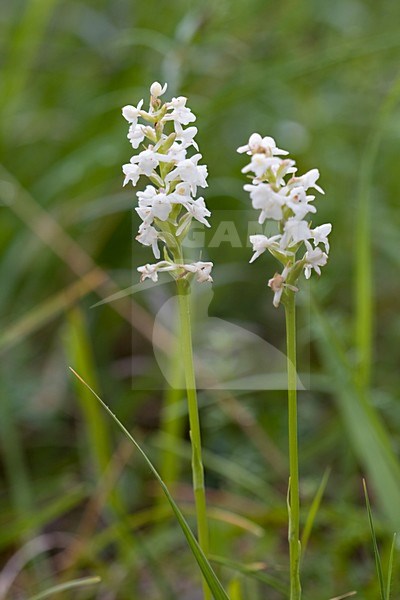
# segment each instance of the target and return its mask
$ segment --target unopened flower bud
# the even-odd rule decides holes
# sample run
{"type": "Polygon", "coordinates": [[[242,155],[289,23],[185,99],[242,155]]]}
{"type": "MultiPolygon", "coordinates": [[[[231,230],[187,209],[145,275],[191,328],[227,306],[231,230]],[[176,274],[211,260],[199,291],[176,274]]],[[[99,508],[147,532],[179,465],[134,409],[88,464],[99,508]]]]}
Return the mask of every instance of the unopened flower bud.
{"type": "Polygon", "coordinates": [[[151,85],[150,90],[151,95],[155,98],[157,98],[165,93],[165,92],[167,88],[167,83],[165,83],[162,87],[160,83],[156,81],[151,85]]]}

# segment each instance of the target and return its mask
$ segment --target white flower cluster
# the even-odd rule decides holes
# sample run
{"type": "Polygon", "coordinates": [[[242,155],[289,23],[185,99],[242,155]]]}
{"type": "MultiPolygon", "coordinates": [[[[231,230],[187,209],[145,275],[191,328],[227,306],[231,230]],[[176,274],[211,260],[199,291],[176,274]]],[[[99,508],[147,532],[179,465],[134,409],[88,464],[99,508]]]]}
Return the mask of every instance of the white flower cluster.
{"type": "Polygon", "coordinates": [[[319,169],[313,169],[301,176],[295,176],[297,169],[293,160],[280,157],[289,154],[284,150],[279,149],[272,137],[262,137],[257,132],[250,136],[248,144],[238,148],[238,153],[245,153],[251,156],[251,162],[242,169],[243,173],[253,173],[252,183],[244,186],[245,190],[249,192],[253,207],[260,210],[259,223],[263,224],[267,219],[277,222],[279,233],[270,237],[263,235],[250,235],[254,253],[250,261],[252,262],[267,250],[284,266],[281,274],[277,273],[267,283],[274,293],[273,305],[277,308],[286,289],[297,291],[296,282],[303,269],[307,280],[310,276],[313,269],[320,275],[322,266],[327,263],[329,248],[328,236],[333,228],[330,223],[313,228],[310,221],[306,220],[307,215],[316,213],[316,208],[312,203],[316,197],[306,193],[310,189],[314,189],[323,194],[323,190],[316,183],[319,177],[319,169]],[[304,242],[305,252],[302,258],[297,260],[295,256],[304,242]],[[290,178],[285,181],[286,175],[290,178]],[[324,247],[322,251],[320,244],[324,247]]]}
{"type": "Polygon", "coordinates": [[[138,205],[136,210],[142,221],[136,239],[144,245],[151,246],[156,260],[160,259],[159,241],[164,242],[164,260],[154,264],[148,264],[138,268],[142,281],[149,278],[157,282],[158,272],[170,271],[175,278],[187,277],[193,273],[199,282],[212,281],[211,275],[212,263],[198,262],[191,264],[183,264],[181,244],[188,231],[193,218],[209,227],[207,219],[211,214],[202,197],[196,198],[198,187],[207,188],[207,166],[198,164],[202,156],[198,153],[188,157],[188,151],[192,146],[198,151],[198,145],[194,139],[198,129],[194,126],[184,127],[195,121],[196,117],[186,105],[187,98],[183,97],[174,98],[169,102],[163,103],[160,99],[167,89],[167,83],[162,87],[157,81],[150,86],[150,102],[148,111],[143,109],[143,99],[136,106],[126,105],[122,110],[123,117],[130,123],[127,137],[135,151],[145,142],[144,149],[130,159],[129,163],[123,165],[124,186],[130,182],[135,188],[141,176],[147,177],[150,182],[143,191],[137,191],[138,205]],[[139,123],[139,118],[146,123],[139,123]]]}

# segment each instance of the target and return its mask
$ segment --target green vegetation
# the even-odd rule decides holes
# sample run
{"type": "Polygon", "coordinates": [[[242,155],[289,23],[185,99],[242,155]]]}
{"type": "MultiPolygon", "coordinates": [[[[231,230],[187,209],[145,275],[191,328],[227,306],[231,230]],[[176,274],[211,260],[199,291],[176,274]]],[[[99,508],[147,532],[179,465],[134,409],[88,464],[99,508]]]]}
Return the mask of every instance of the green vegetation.
{"type": "Polygon", "coordinates": [[[289,1],[280,3],[257,0],[159,2],[20,0],[3,4],[1,17],[0,138],[0,276],[0,444],[1,452],[0,537],[0,600],[18,598],[193,600],[201,597],[201,577],[193,552],[222,598],[226,592],[231,600],[285,599],[289,574],[287,538],[287,392],[276,384],[278,374],[262,372],[271,348],[285,352],[284,310],[273,308],[267,259],[247,265],[252,253],[246,243],[250,200],[243,190],[242,159],[235,151],[255,131],[272,136],[295,156],[301,173],[317,165],[326,197],[318,199],[319,223],[333,222],[330,258],[320,281],[297,294],[297,341],[299,378],[306,389],[298,392],[302,595],[308,600],[349,597],[354,590],[362,600],[397,598],[399,560],[395,537],[400,521],[400,426],[398,368],[400,364],[398,158],[400,142],[400,4],[387,0],[289,1]],[[150,261],[149,250],[132,241],[138,226],[133,188],[122,189],[121,165],[132,155],[120,107],[147,97],[150,83],[169,81],[168,95],[187,95],[197,119],[199,145],[210,174],[204,196],[213,214],[201,260],[213,260],[213,295],[205,318],[206,296],[194,294],[195,344],[205,371],[199,374],[199,399],[210,533],[210,563],[203,558],[185,523],[195,532],[186,400],[177,355],[167,313],[158,315],[155,338],[152,325],[158,312],[175,293],[172,281],[156,287],[138,282],[137,266],[150,261]],[[147,465],[90,392],[71,373],[69,366],[82,376],[130,432],[167,484],[174,503],[172,508],[147,465]],[[235,223],[236,243],[214,241],[226,228],[235,223]],[[368,485],[367,511],[362,478],[368,485]]]}

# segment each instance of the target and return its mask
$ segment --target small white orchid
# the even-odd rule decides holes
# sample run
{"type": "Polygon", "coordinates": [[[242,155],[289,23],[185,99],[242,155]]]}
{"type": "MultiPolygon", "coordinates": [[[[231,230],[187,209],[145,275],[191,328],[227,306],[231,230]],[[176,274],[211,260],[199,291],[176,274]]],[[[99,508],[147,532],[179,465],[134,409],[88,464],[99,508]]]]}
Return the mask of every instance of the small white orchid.
{"type": "Polygon", "coordinates": [[[278,157],[268,156],[265,154],[253,154],[252,158],[250,163],[242,169],[242,173],[254,172],[255,176],[259,178],[267,172],[270,169],[279,167],[280,163],[278,157]]]}
{"type": "Polygon", "coordinates": [[[187,148],[190,144],[187,145],[174,142],[168,150],[167,154],[163,155],[159,155],[160,162],[175,164],[185,160],[187,152],[187,148]]]}
{"type": "Polygon", "coordinates": [[[294,215],[297,219],[302,220],[309,213],[316,213],[316,207],[309,203],[315,199],[315,196],[310,195],[306,195],[304,188],[300,187],[296,187],[291,190],[287,199],[286,200],[286,205],[293,211],[294,215]]]}
{"type": "Polygon", "coordinates": [[[168,174],[165,179],[168,182],[180,179],[181,181],[189,183],[192,194],[197,194],[197,186],[204,188],[208,186],[206,181],[207,175],[207,168],[205,165],[200,166],[196,163],[202,158],[202,154],[196,154],[190,158],[181,161],[176,165],[175,169],[168,174]]]}
{"type": "Polygon", "coordinates": [[[154,282],[158,282],[158,272],[172,271],[176,269],[176,265],[170,263],[166,261],[162,261],[154,264],[147,264],[143,266],[138,267],[137,269],[141,274],[140,280],[142,283],[145,279],[150,278],[154,282]]]}
{"type": "Polygon", "coordinates": [[[253,133],[250,137],[247,145],[239,147],[237,150],[240,153],[246,153],[250,155],[260,153],[264,153],[270,156],[279,155],[286,155],[289,153],[287,151],[277,148],[275,140],[271,137],[267,136],[263,138],[257,133],[253,133]]]}
{"type": "Polygon", "coordinates": [[[319,178],[320,174],[318,169],[312,169],[300,177],[295,177],[291,179],[288,183],[289,186],[294,187],[301,186],[306,190],[310,188],[314,188],[315,189],[322,194],[326,193],[321,187],[316,184],[316,182],[319,178]]]}
{"type": "Polygon", "coordinates": [[[152,175],[154,170],[158,167],[160,161],[158,155],[154,152],[152,148],[149,148],[139,153],[141,154],[131,157],[131,163],[136,164],[137,163],[142,175],[143,174],[149,177],[152,175]]]}
{"type": "Polygon", "coordinates": [[[196,117],[188,107],[186,107],[187,98],[180,96],[181,97],[175,98],[168,102],[166,107],[174,109],[165,118],[165,120],[172,120],[176,123],[179,123],[183,125],[186,125],[196,120],[196,117]]]}
{"type": "Polygon", "coordinates": [[[137,192],[138,204],[136,211],[142,221],[136,238],[140,243],[152,247],[155,258],[160,259],[159,241],[163,246],[163,261],[138,267],[141,282],[147,279],[158,282],[159,273],[168,271],[175,281],[178,297],[181,345],[182,349],[181,360],[186,380],[190,434],[193,452],[196,458],[196,465],[193,464],[193,480],[199,540],[202,550],[207,553],[208,528],[205,510],[206,502],[201,451],[201,444],[195,380],[195,372],[191,339],[190,304],[190,287],[194,277],[199,283],[212,282],[211,271],[214,263],[200,261],[189,263],[183,261],[183,241],[194,218],[208,226],[206,218],[210,215],[203,198],[196,198],[198,187],[207,188],[207,166],[198,164],[201,157],[200,152],[191,157],[188,152],[192,147],[199,149],[194,139],[197,132],[195,127],[183,128],[197,119],[186,105],[187,99],[183,97],[174,98],[169,102],[163,102],[160,98],[168,88],[155,81],[150,88],[149,112],[141,111],[143,101],[136,107],[125,107],[123,115],[131,124],[128,136],[135,150],[147,138],[150,143],[137,155],[132,157],[129,165],[123,165],[124,184],[132,180],[134,187],[141,176],[146,176],[152,184],[137,192]],[[148,125],[138,124],[138,116],[148,125]]]}
{"type": "Polygon", "coordinates": [[[135,164],[129,163],[123,165],[123,172],[125,176],[123,183],[123,187],[124,186],[130,181],[131,181],[133,186],[135,187],[142,173],[141,169],[135,164]]]}
{"type": "Polygon", "coordinates": [[[274,277],[268,280],[268,285],[274,293],[273,304],[276,308],[279,306],[284,289],[286,288],[290,289],[295,292],[298,291],[298,288],[288,283],[287,282],[287,278],[290,272],[290,269],[287,265],[283,270],[281,274],[275,273],[274,277]]]}
{"type": "Polygon", "coordinates": [[[310,239],[311,233],[308,222],[303,220],[299,220],[295,217],[291,217],[284,223],[284,233],[281,240],[281,247],[286,248],[291,245],[310,239]]]}
{"type": "Polygon", "coordinates": [[[251,243],[253,247],[254,254],[249,262],[251,263],[255,260],[263,253],[268,249],[274,249],[278,251],[280,250],[279,241],[281,239],[281,235],[279,234],[268,238],[267,236],[259,234],[255,235],[251,235],[249,238],[251,243]]]}
{"type": "Polygon", "coordinates": [[[139,125],[131,125],[128,132],[127,136],[133,148],[133,149],[137,149],[141,143],[142,143],[145,138],[145,126],[139,125]]]}
{"type": "Polygon", "coordinates": [[[123,108],[123,116],[130,124],[127,137],[135,151],[143,143],[144,149],[130,158],[130,163],[123,165],[124,185],[130,182],[135,187],[142,176],[149,178],[152,184],[137,192],[138,204],[135,210],[142,221],[136,240],[147,246],[151,246],[155,257],[160,258],[159,242],[165,244],[164,257],[172,259],[139,267],[142,281],[149,277],[152,281],[157,281],[159,272],[170,271],[175,280],[187,277],[193,272],[199,282],[212,281],[211,274],[212,263],[196,262],[192,264],[182,264],[181,244],[190,226],[191,220],[195,219],[206,226],[210,226],[207,217],[211,216],[202,197],[196,199],[197,187],[207,188],[207,166],[198,164],[202,157],[200,153],[188,157],[188,150],[192,147],[199,150],[195,139],[197,127],[184,127],[197,119],[186,105],[187,99],[183,97],[174,98],[169,102],[163,103],[160,97],[167,91],[167,84],[162,85],[155,81],[150,88],[150,102],[148,112],[143,109],[143,99],[136,106],[128,105],[123,108]],[[140,117],[145,123],[138,123],[140,117]],[[146,148],[146,138],[149,142],[146,148]]]}
{"type": "Polygon", "coordinates": [[[311,230],[312,238],[316,246],[320,243],[324,244],[326,253],[329,253],[330,245],[329,246],[328,236],[331,232],[332,228],[332,224],[328,223],[317,227],[311,230]]]}
{"type": "Polygon", "coordinates": [[[152,246],[153,253],[156,259],[160,259],[160,251],[158,247],[158,243],[159,235],[156,229],[150,225],[145,224],[147,223],[142,223],[142,225],[140,226],[138,234],[135,239],[144,245],[148,246],[152,246]]]}
{"type": "Polygon", "coordinates": [[[204,199],[201,197],[185,205],[187,209],[189,214],[193,216],[196,220],[208,227],[210,227],[210,223],[207,221],[206,217],[210,217],[211,213],[206,207],[204,199]]]}
{"type": "Polygon", "coordinates": [[[250,197],[252,201],[253,208],[262,210],[259,216],[259,223],[263,224],[267,218],[279,221],[283,218],[283,212],[284,198],[279,194],[273,190],[269,184],[261,183],[255,185],[247,183],[244,187],[245,190],[250,192],[250,197]]]}
{"type": "Polygon", "coordinates": [[[308,280],[310,278],[312,269],[316,271],[319,276],[321,273],[320,267],[326,265],[328,257],[319,247],[313,249],[311,245],[308,241],[305,241],[307,251],[304,257],[305,264],[304,268],[305,276],[308,280]]]}
{"type": "Polygon", "coordinates": [[[213,262],[205,262],[199,261],[191,264],[180,265],[188,272],[196,274],[196,281],[201,282],[199,283],[206,282],[212,282],[213,280],[211,276],[211,271],[213,266],[213,262]]]}
{"type": "Polygon", "coordinates": [[[143,220],[148,221],[150,213],[152,220],[156,218],[166,222],[172,209],[172,205],[170,197],[162,190],[157,191],[152,185],[148,185],[144,192],[137,192],[136,196],[139,198],[139,206],[136,210],[140,217],[142,218],[142,214],[143,208],[145,217],[143,220]]]}
{"type": "Polygon", "coordinates": [[[183,129],[181,123],[175,120],[176,141],[181,141],[186,148],[192,145],[198,150],[199,150],[198,144],[194,139],[198,131],[196,127],[188,127],[185,129],[183,129]]]}
{"type": "Polygon", "coordinates": [[[317,213],[313,202],[316,196],[307,194],[307,190],[312,188],[324,194],[321,187],[316,183],[319,178],[319,169],[312,169],[301,176],[295,176],[297,169],[293,160],[279,157],[289,153],[278,148],[274,139],[270,137],[263,137],[256,133],[251,135],[248,144],[238,148],[238,153],[245,153],[251,156],[250,162],[242,169],[243,173],[254,173],[253,183],[244,185],[245,190],[249,192],[253,207],[260,211],[258,223],[263,224],[267,219],[277,223],[279,233],[268,237],[264,235],[254,235],[250,236],[254,254],[250,260],[251,263],[267,250],[285,266],[282,273],[277,273],[267,283],[274,293],[273,303],[276,308],[285,296],[285,289],[299,291],[295,284],[303,268],[307,280],[313,269],[320,275],[322,266],[327,263],[329,247],[328,237],[333,226],[329,223],[311,229],[311,223],[306,220],[307,215],[317,213]],[[302,260],[296,260],[296,255],[303,242],[307,250],[302,260]],[[326,252],[320,250],[319,244],[323,244],[326,252]],[[314,241],[314,249],[309,241],[314,241]],[[285,181],[287,175],[292,177],[285,181]]]}
{"type": "Polygon", "coordinates": [[[136,127],[139,116],[141,116],[141,109],[143,105],[144,102],[142,98],[138,104],[137,107],[135,107],[131,105],[126,105],[122,110],[122,114],[125,119],[136,127]]]}

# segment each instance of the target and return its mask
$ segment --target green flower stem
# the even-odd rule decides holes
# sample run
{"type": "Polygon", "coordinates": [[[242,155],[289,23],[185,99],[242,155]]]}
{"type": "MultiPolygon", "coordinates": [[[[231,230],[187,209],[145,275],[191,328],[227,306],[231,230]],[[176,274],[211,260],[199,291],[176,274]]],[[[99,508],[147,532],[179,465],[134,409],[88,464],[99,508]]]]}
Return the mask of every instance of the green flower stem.
{"type": "MultiPolygon", "coordinates": [[[[209,536],[206,506],[206,500],[204,478],[204,472],[201,449],[201,436],[194,367],[192,344],[190,309],[190,282],[185,279],[178,279],[177,283],[181,329],[181,341],[187,394],[191,444],[192,448],[192,471],[196,513],[198,538],[199,544],[205,555],[209,555],[209,536]]],[[[212,600],[211,591],[203,578],[203,591],[205,600],[212,600]]]]}
{"type": "Polygon", "coordinates": [[[285,308],[286,324],[287,348],[288,390],[288,422],[289,444],[289,463],[290,473],[288,499],[288,512],[289,522],[288,533],[290,560],[290,600],[300,600],[301,596],[300,571],[300,558],[301,550],[299,538],[299,516],[300,512],[299,489],[298,446],[297,419],[297,383],[296,360],[296,332],[295,309],[295,292],[287,290],[284,304],[285,308]]]}

